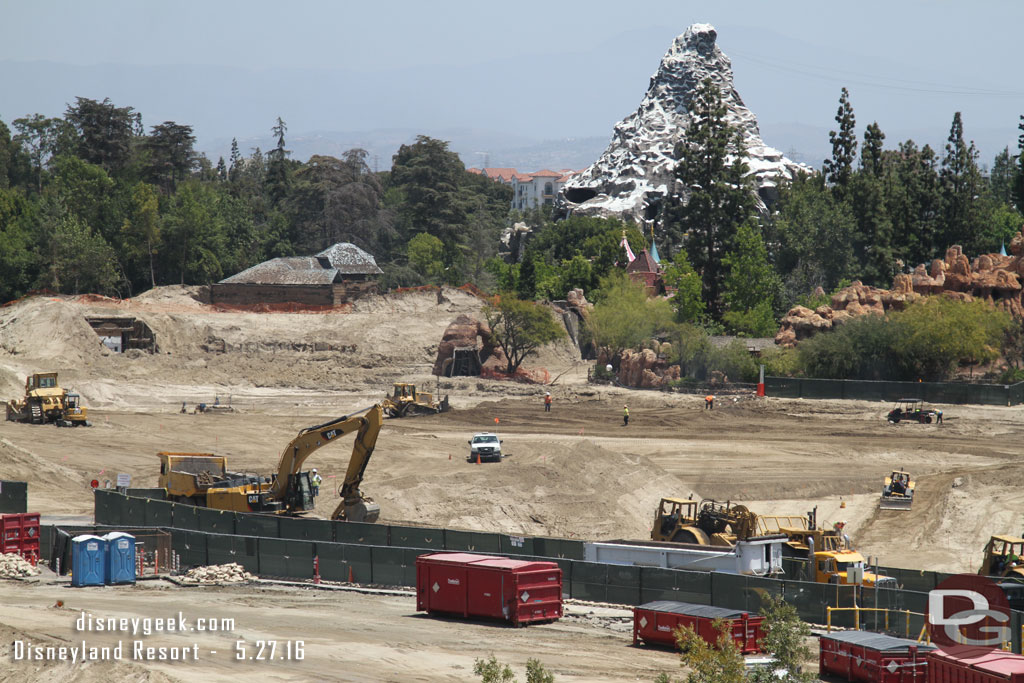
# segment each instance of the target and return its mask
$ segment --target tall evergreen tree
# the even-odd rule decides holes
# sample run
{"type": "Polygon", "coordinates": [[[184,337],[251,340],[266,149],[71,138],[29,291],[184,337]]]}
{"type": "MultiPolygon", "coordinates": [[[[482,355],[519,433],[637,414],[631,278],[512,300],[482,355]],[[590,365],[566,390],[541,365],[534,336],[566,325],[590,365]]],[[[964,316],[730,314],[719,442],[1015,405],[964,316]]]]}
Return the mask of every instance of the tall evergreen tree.
{"type": "Polygon", "coordinates": [[[242,171],[242,165],[243,163],[236,137],[232,139],[229,161],[229,165],[228,178],[230,182],[235,183],[237,182],[242,171]]]}
{"type": "Polygon", "coordinates": [[[77,96],[75,105],[69,105],[65,113],[65,119],[75,130],[78,136],[77,153],[83,160],[103,167],[108,173],[118,174],[128,166],[131,157],[133,140],[141,135],[141,115],[131,107],[115,107],[107,97],[101,102],[77,96]]]}
{"type": "Polygon", "coordinates": [[[1014,182],[1014,194],[1017,209],[1024,214],[1024,115],[1021,115],[1018,129],[1021,131],[1018,137],[1018,152],[1016,164],[1016,170],[1014,182]]]}
{"type": "Polygon", "coordinates": [[[748,168],[743,159],[745,151],[741,132],[730,125],[726,118],[727,110],[718,87],[709,79],[705,79],[698,87],[690,107],[691,121],[685,136],[676,146],[675,190],[666,205],[662,223],[672,245],[682,242],[694,268],[701,274],[704,298],[710,313],[718,319],[723,311],[722,291],[725,274],[722,258],[730,248],[737,226],[756,213],[757,199],[747,175],[748,168]]]}
{"type": "Polygon", "coordinates": [[[882,176],[883,168],[882,159],[885,136],[876,122],[868,125],[865,131],[863,147],[861,158],[861,168],[866,172],[877,178],[882,176]]]}
{"type": "Polygon", "coordinates": [[[279,117],[271,130],[276,139],[276,147],[267,154],[267,163],[266,182],[269,196],[272,204],[276,205],[287,196],[290,185],[290,174],[287,161],[290,151],[285,148],[285,135],[287,131],[286,123],[279,117]]]}
{"type": "Polygon", "coordinates": [[[178,124],[172,121],[167,121],[152,127],[150,135],[144,143],[149,153],[146,168],[150,181],[161,186],[167,194],[172,194],[179,182],[188,176],[197,163],[197,155],[194,149],[195,137],[191,126],[178,124]]]}
{"type": "Polygon", "coordinates": [[[41,193],[43,185],[43,173],[46,163],[56,150],[61,137],[67,127],[67,123],[63,119],[55,118],[47,118],[38,113],[29,117],[25,117],[13,120],[13,124],[19,132],[14,139],[21,144],[31,159],[36,177],[36,189],[41,193]]]}
{"type": "Polygon", "coordinates": [[[976,216],[975,198],[980,194],[981,178],[977,163],[978,154],[973,142],[968,145],[964,140],[961,113],[955,112],[942,162],[940,175],[943,199],[942,229],[943,247],[958,244],[969,250],[975,246],[976,216]]]}
{"type": "Polygon", "coordinates": [[[842,193],[851,178],[853,170],[853,164],[856,157],[857,143],[855,132],[856,121],[847,90],[844,86],[841,91],[838,110],[835,119],[839,126],[839,131],[830,131],[829,137],[832,147],[832,159],[824,161],[826,180],[842,193]]]}

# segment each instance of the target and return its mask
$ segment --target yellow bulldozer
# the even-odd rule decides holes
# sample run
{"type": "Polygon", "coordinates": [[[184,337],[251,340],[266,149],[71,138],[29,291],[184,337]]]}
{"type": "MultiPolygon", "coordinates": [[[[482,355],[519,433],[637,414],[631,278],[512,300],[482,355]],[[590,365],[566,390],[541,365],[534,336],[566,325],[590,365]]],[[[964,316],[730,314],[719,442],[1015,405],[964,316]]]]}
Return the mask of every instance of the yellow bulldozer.
{"type": "Polygon", "coordinates": [[[384,399],[381,404],[387,416],[393,418],[434,414],[448,412],[450,408],[447,394],[442,400],[435,400],[434,395],[428,392],[418,391],[416,385],[411,383],[394,383],[392,394],[384,399]]]}
{"type": "Polygon", "coordinates": [[[52,423],[62,427],[92,426],[88,419],[88,408],[82,407],[80,395],[60,387],[57,380],[57,372],[34,373],[26,379],[25,394],[23,398],[11,400],[6,403],[6,416],[8,421],[37,424],[52,423]]]}
{"type": "Polygon", "coordinates": [[[916,482],[911,479],[911,475],[902,470],[892,471],[890,475],[885,477],[879,505],[879,509],[886,510],[896,510],[909,511],[912,505],[916,482]]]}
{"type": "Polygon", "coordinates": [[[807,572],[813,581],[824,583],[855,583],[859,585],[893,587],[895,579],[865,571],[866,561],[862,555],[852,549],[840,523],[830,530],[817,528],[815,511],[809,512],[807,516],[760,516],[741,505],[711,500],[696,501],[691,499],[663,498],[657,508],[651,535],[652,540],[703,545],[733,547],[738,540],[769,536],[785,536],[786,540],[783,544],[783,556],[798,558],[807,561],[807,572]]]}
{"type": "Polygon", "coordinates": [[[1024,580],[1024,538],[1001,535],[993,535],[985,546],[983,561],[978,573],[983,576],[1024,580]]]}
{"type": "Polygon", "coordinates": [[[217,509],[247,512],[264,512],[296,515],[314,509],[317,487],[309,472],[301,469],[305,460],[319,448],[350,433],[356,432],[352,453],[339,494],[341,500],[330,518],[337,520],[375,522],[379,516],[379,506],[361,492],[359,488],[382,425],[383,409],[380,403],[368,409],[303,429],[283,450],[276,475],[262,476],[227,471],[226,457],[202,453],[159,453],[161,464],[159,487],[166,489],[168,500],[217,509]]]}

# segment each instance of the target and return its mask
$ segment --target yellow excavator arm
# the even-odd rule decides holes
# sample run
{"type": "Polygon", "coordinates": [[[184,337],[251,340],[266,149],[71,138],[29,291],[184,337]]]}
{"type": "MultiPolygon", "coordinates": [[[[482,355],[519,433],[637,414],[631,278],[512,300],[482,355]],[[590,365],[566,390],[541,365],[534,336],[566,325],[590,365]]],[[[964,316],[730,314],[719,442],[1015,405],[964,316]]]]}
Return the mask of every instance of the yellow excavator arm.
{"type": "Polygon", "coordinates": [[[363,496],[359,489],[383,422],[383,408],[379,403],[370,408],[301,430],[282,452],[277,476],[271,488],[273,499],[283,500],[290,497],[290,482],[300,474],[302,463],[315,451],[331,442],[352,432],[356,433],[352,453],[343,482],[339,490],[342,500],[330,518],[354,521],[375,522],[379,514],[379,507],[370,499],[363,496]]]}

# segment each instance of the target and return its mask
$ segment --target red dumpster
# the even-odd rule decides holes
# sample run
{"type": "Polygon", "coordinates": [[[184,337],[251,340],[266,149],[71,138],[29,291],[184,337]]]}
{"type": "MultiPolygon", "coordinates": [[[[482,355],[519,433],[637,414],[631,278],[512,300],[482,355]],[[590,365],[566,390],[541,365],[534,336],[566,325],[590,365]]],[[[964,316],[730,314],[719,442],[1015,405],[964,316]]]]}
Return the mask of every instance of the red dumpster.
{"type": "Polygon", "coordinates": [[[980,650],[973,654],[968,651],[961,653],[949,653],[939,649],[928,653],[928,672],[927,683],[1024,683],[1024,656],[997,650],[980,650]]]}
{"type": "Polygon", "coordinates": [[[676,628],[690,626],[706,643],[717,644],[720,635],[713,625],[714,620],[720,619],[728,623],[728,635],[744,654],[758,652],[760,640],[763,636],[763,617],[738,610],[672,601],[654,601],[635,607],[633,633],[634,644],[641,640],[647,644],[676,645],[674,632],[676,628]]]}
{"type": "Polygon", "coordinates": [[[927,670],[926,655],[934,646],[876,633],[861,631],[832,632],[819,637],[819,671],[823,674],[828,673],[840,676],[849,681],[862,681],[878,683],[925,683],[927,670]]]}
{"type": "Polygon", "coordinates": [[[0,516],[0,552],[18,554],[35,564],[39,557],[39,549],[40,517],[39,513],[21,513],[0,516]]]}
{"type": "Polygon", "coordinates": [[[555,562],[527,561],[464,553],[436,553],[417,557],[417,610],[506,620],[516,625],[523,625],[531,622],[556,620],[562,616],[562,591],[561,570],[555,562]]]}

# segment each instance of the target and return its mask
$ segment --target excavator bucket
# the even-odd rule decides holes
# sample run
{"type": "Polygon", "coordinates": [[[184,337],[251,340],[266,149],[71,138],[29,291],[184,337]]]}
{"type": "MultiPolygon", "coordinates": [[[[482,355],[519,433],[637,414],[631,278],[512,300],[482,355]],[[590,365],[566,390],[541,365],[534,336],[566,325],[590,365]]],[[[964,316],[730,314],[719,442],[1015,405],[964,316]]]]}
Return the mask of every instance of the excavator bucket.
{"type": "Polygon", "coordinates": [[[880,499],[879,509],[883,510],[896,510],[907,511],[911,510],[913,499],[914,498],[897,494],[883,495],[880,499]]]}

